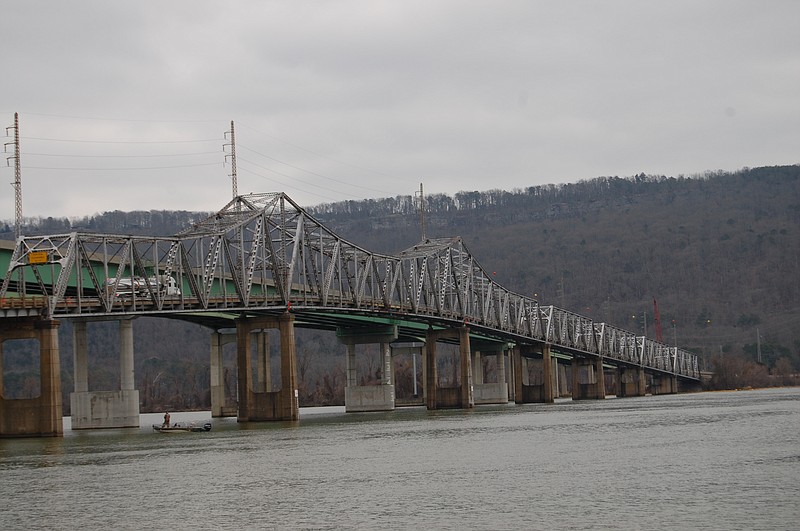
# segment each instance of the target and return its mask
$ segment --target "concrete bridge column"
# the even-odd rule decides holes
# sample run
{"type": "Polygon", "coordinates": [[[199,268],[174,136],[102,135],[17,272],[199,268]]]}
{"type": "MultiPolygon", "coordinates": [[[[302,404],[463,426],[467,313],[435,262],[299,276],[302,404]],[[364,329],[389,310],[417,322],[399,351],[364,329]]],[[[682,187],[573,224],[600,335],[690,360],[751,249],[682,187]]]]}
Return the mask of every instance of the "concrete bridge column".
{"type": "Polygon", "coordinates": [[[235,402],[235,397],[227,397],[225,391],[225,376],[223,358],[223,348],[225,344],[236,342],[236,334],[228,333],[212,332],[210,338],[210,382],[211,404],[212,418],[237,416],[237,406],[235,402]],[[228,398],[232,399],[230,404],[228,398]]]}
{"type": "Polygon", "coordinates": [[[133,427],[139,427],[139,392],[135,387],[134,358],[134,344],[132,319],[120,319],[118,323],[120,366],[120,385],[118,390],[88,391],[87,325],[85,321],[77,323],[73,330],[75,377],[75,391],[70,394],[72,430],[87,429],[133,427]]]}
{"type": "Polygon", "coordinates": [[[551,356],[553,365],[553,379],[554,377],[553,392],[554,398],[560,398],[571,397],[571,393],[569,379],[567,371],[567,365],[563,363],[559,363],[558,358],[554,356],[551,356]]]}
{"type": "Polygon", "coordinates": [[[224,417],[222,410],[225,404],[224,385],[224,370],[222,354],[222,334],[216,331],[210,334],[210,379],[211,413],[212,417],[224,417]]]}
{"type": "Polygon", "coordinates": [[[8,318],[0,321],[0,381],[3,377],[2,368],[2,343],[7,340],[24,339],[36,339],[39,344],[40,374],[40,396],[29,399],[5,399],[0,393],[0,438],[19,437],[58,437],[63,436],[60,360],[57,330],[60,323],[54,320],[41,320],[37,318],[8,318]]]}
{"type": "Polygon", "coordinates": [[[345,345],[347,350],[346,357],[346,367],[347,381],[346,388],[357,386],[356,351],[354,343],[349,343],[345,345]]]}
{"type": "Polygon", "coordinates": [[[639,396],[645,396],[647,391],[647,376],[645,371],[643,367],[638,367],[637,372],[638,392],[639,396]]]}
{"type": "Polygon", "coordinates": [[[294,328],[294,316],[286,312],[278,319],[281,350],[281,378],[282,382],[281,395],[281,418],[287,420],[299,420],[299,402],[297,378],[296,347],[294,328]]]}
{"type": "Polygon", "coordinates": [[[506,387],[505,397],[507,403],[508,397],[508,389],[506,377],[505,362],[505,354],[506,348],[499,350],[496,354],[496,364],[497,382],[502,386],[506,387]]]}
{"type": "Polygon", "coordinates": [[[397,327],[393,325],[388,327],[383,326],[351,328],[337,328],[337,338],[347,346],[347,386],[345,390],[345,408],[347,412],[386,411],[395,409],[395,388],[392,374],[391,341],[397,340],[397,327]],[[356,348],[357,344],[379,344],[379,350],[381,358],[381,376],[379,385],[358,385],[356,362],[356,348]]]}
{"type": "Polygon", "coordinates": [[[472,355],[473,361],[472,359],[473,382],[476,386],[484,383],[482,361],[482,352],[473,349],[472,355]]]}
{"type": "Polygon", "coordinates": [[[516,361],[519,356],[518,348],[516,345],[509,350],[508,361],[508,371],[507,382],[509,382],[508,389],[509,400],[516,402],[517,390],[517,375],[518,373],[516,365],[516,361]]]}
{"type": "Polygon", "coordinates": [[[512,350],[512,364],[511,362],[513,377],[514,399],[515,403],[524,403],[524,394],[523,389],[528,381],[527,368],[527,364],[522,355],[522,348],[520,345],[516,345],[512,350]]]}
{"type": "Polygon", "coordinates": [[[559,371],[558,358],[551,356],[553,380],[553,395],[554,399],[560,396],[560,390],[561,384],[560,380],[559,371]]]}
{"type": "Polygon", "coordinates": [[[428,378],[428,366],[427,362],[428,356],[427,350],[427,346],[424,342],[420,350],[421,374],[421,396],[423,405],[427,405],[427,396],[428,390],[427,386],[428,378]]]}
{"type": "Polygon", "coordinates": [[[461,371],[461,408],[473,408],[475,404],[474,397],[474,387],[472,370],[469,335],[469,329],[465,326],[458,329],[461,371]]]}
{"type": "Polygon", "coordinates": [[[583,378],[581,373],[585,371],[585,366],[579,358],[573,356],[571,365],[572,389],[572,399],[576,400],[588,398],[584,394],[584,384],[582,384],[582,380],[586,380],[588,378],[583,378]]]}
{"type": "Polygon", "coordinates": [[[237,418],[238,422],[285,420],[297,420],[299,416],[299,409],[297,383],[296,352],[294,329],[294,316],[285,312],[281,317],[243,318],[236,320],[237,339],[238,403],[238,413],[237,418]],[[252,356],[252,330],[267,329],[279,329],[281,350],[281,388],[277,391],[257,392],[253,379],[252,356]]]}
{"type": "Polygon", "coordinates": [[[571,391],[571,385],[570,378],[568,374],[567,365],[563,363],[556,365],[557,378],[559,383],[558,388],[558,392],[557,397],[562,398],[567,398],[572,396],[571,391]]]}
{"type": "Polygon", "coordinates": [[[543,402],[548,403],[554,403],[554,386],[552,365],[553,367],[550,345],[546,344],[542,346],[542,368],[543,390],[543,402]]]}
{"type": "Polygon", "coordinates": [[[594,360],[595,368],[594,372],[596,380],[595,383],[596,384],[595,391],[595,399],[606,399],[605,380],[605,375],[602,356],[597,358],[594,360]]]}
{"type": "MultiPolygon", "coordinates": [[[[132,320],[119,320],[120,346],[120,389],[124,391],[134,389],[134,352],[132,320]]],[[[138,414],[138,400],[137,402],[137,416],[138,414]]]]}
{"type": "Polygon", "coordinates": [[[388,342],[382,342],[380,346],[383,358],[383,366],[381,382],[382,385],[387,386],[391,385],[393,388],[393,368],[390,343],[388,342]]]}
{"type": "Polygon", "coordinates": [[[438,373],[436,361],[436,336],[429,330],[426,336],[423,367],[423,382],[425,402],[428,410],[434,410],[438,409],[438,398],[437,394],[438,386],[438,373]]]}
{"type": "Polygon", "coordinates": [[[83,393],[88,392],[88,345],[87,322],[84,320],[78,320],[73,322],[73,356],[74,390],[75,393],[83,393]]]}

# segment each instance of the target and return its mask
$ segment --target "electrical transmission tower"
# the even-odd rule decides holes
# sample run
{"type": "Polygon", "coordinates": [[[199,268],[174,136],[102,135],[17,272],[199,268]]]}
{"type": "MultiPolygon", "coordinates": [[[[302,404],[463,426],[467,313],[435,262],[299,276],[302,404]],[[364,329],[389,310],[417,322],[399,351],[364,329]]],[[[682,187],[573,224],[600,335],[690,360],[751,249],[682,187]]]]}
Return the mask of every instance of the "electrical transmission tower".
{"type": "Polygon", "coordinates": [[[6,128],[6,135],[8,135],[10,129],[14,129],[14,141],[4,144],[4,153],[8,145],[14,145],[14,155],[7,157],[7,164],[10,164],[10,160],[14,158],[15,164],[15,181],[12,183],[15,189],[15,240],[21,237],[22,213],[22,191],[21,174],[20,153],[19,130],[19,116],[17,112],[14,115],[14,125],[6,128]]]}
{"type": "Polygon", "coordinates": [[[427,239],[426,232],[425,209],[425,203],[423,189],[423,185],[424,184],[420,183],[420,188],[418,194],[419,201],[418,206],[418,210],[420,215],[421,235],[421,241],[423,242],[427,239]]]}
{"type": "MultiPolygon", "coordinates": [[[[230,173],[232,188],[232,197],[235,198],[238,196],[237,169],[236,160],[236,154],[235,135],[234,122],[233,119],[230,123],[230,131],[225,132],[225,136],[230,135],[230,143],[223,146],[230,146],[231,148],[230,156],[231,164],[231,175],[230,173]]],[[[228,156],[226,155],[226,160],[228,156]]]]}

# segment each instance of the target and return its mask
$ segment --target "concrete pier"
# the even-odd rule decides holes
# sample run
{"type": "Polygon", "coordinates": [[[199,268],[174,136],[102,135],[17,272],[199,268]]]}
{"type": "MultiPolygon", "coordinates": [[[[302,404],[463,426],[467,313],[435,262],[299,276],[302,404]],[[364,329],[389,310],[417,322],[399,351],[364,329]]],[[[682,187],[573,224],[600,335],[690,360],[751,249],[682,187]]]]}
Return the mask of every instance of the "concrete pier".
{"type": "Polygon", "coordinates": [[[475,404],[503,404],[508,403],[508,387],[505,374],[505,354],[508,344],[504,342],[472,341],[470,346],[473,358],[472,372],[475,404]],[[483,372],[483,365],[482,358],[484,353],[494,355],[496,359],[496,382],[486,382],[483,372]]]}
{"type": "Polygon", "coordinates": [[[7,318],[0,321],[0,438],[17,437],[59,437],[63,435],[60,359],[57,333],[60,321],[32,318],[7,318]],[[28,399],[3,399],[2,346],[3,342],[16,339],[36,339],[39,344],[40,376],[40,396],[28,399]]]}
{"type": "Polygon", "coordinates": [[[74,390],[70,395],[72,429],[139,427],[139,391],[135,389],[133,328],[131,319],[118,320],[119,326],[120,368],[120,388],[116,390],[88,391],[87,322],[83,320],[76,321],[73,328],[74,366],[75,377],[74,390]]]}
{"type": "Polygon", "coordinates": [[[469,330],[466,326],[455,329],[434,330],[430,329],[426,332],[425,367],[424,375],[425,381],[426,405],[429,410],[452,408],[461,408],[466,409],[473,408],[475,404],[469,336],[469,330]],[[440,388],[438,384],[438,377],[436,349],[437,342],[443,339],[457,339],[459,346],[460,374],[460,382],[457,387],[445,388],[440,388]]]}
{"type": "Polygon", "coordinates": [[[554,403],[555,375],[553,369],[552,357],[549,344],[535,345],[518,344],[513,351],[513,355],[515,370],[515,390],[514,397],[515,403],[521,404],[526,403],[554,403]]]}
{"type": "Polygon", "coordinates": [[[617,397],[645,396],[646,392],[646,379],[644,369],[640,367],[620,367],[617,371],[616,393],[617,397]]]}
{"type": "Polygon", "coordinates": [[[601,357],[590,359],[574,357],[572,361],[572,400],[595,399],[605,399],[605,382],[603,366],[603,360],[601,357]]]}
{"type": "Polygon", "coordinates": [[[337,328],[337,339],[347,346],[346,364],[347,384],[345,390],[345,412],[389,411],[395,409],[395,388],[393,383],[391,351],[390,343],[398,338],[397,326],[384,326],[349,328],[337,328]],[[358,377],[356,365],[356,347],[360,344],[380,344],[381,365],[380,380],[379,385],[358,385],[358,377]]]}
{"type": "Polygon", "coordinates": [[[299,419],[299,406],[298,399],[296,350],[294,328],[294,316],[288,312],[276,318],[272,317],[240,318],[236,320],[237,340],[238,422],[254,421],[293,420],[299,419]],[[265,329],[278,329],[280,334],[281,388],[277,391],[256,391],[258,386],[253,378],[252,355],[252,331],[265,329]]]}
{"type": "Polygon", "coordinates": [[[555,376],[554,395],[557,398],[567,398],[571,397],[570,381],[571,379],[567,372],[568,366],[564,363],[559,363],[559,359],[553,356],[554,378],[555,376]]]}
{"type": "Polygon", "coordinates": [[[666,394],[676,394],[678,391],[678,384],[676,375],[672,374],[658,373],[654,373],[653,376],[651,392],[653,395],[666,394]]]}
{"type": "Polygon", "coordinates": [[[397,371],[393,370],[394,385],[396,390],[395,397],[395,407],[425,405],[424,393],[424,386],[417,379],[418,364],[422,370],[422,382],[424,382],[424,341],[412,341],[410,342],[393,342],[391,345],[391,354],[394,365],[396,359],[410,355],[412,367],[412,373],[411,396],[406,396],[401,398],[397,396],[399,388],[397,384],[398,375],[397,371]]]}

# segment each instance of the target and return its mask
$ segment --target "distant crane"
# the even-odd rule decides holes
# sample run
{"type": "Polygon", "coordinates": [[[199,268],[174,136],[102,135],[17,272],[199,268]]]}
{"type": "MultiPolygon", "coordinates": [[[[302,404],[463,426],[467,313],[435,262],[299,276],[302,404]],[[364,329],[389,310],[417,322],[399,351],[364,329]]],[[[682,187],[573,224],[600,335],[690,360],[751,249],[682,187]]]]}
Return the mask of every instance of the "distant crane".
{"type": "Polygon", "coordinates": [[[656,331],[656,341],[660,343],[663,342],[662,329],[660,315],[656,299],[653,297],[654,307],[654,316],[656,331]]]}

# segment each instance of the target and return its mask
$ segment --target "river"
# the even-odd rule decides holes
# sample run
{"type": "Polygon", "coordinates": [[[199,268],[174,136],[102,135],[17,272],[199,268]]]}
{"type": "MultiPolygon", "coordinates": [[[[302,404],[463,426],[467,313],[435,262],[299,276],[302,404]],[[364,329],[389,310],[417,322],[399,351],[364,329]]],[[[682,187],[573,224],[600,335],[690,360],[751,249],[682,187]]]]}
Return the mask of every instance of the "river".
{"type": "MultiPolygon", "coordinates": [[[[0,529],[458,529],[787,530],[800,528],[800,388],[673,395],[544,404],[477,407],[473,410],[427,411],[423,408],[399,409],[390,413],[345,414],[342,408],[302,408],[299,422],[237,424],[236,419],[213,419],[213,430],[206,433],[158,434],[150,426],[161,421],[161,414],[142,414],[141,428],[71,431],[66,417],[64,438],[0,440],[0,529]]],[[[172,421],[210,420],[207,413],[172,413],[172,421]]]]}

